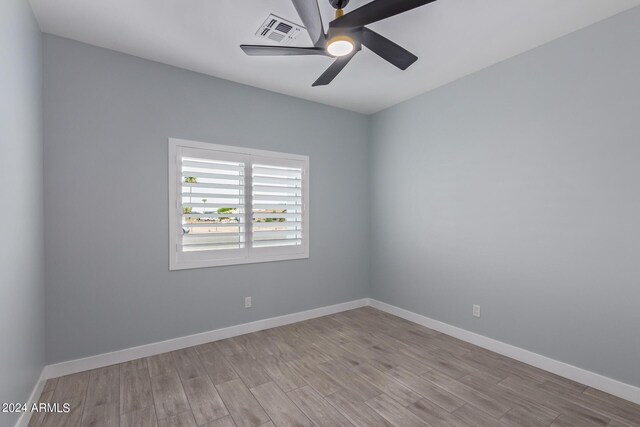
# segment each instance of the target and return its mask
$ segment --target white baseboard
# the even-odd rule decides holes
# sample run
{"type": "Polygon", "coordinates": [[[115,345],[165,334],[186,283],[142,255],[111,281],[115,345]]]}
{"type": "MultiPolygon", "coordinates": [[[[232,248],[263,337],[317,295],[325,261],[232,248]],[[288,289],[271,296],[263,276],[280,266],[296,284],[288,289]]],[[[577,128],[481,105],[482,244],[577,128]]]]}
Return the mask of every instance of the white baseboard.
{"type": "MultiPolygon", "coordinates": [[[[27,404],[29,409],[39,399],[46,382],[46,380],[44,377],[44,368],[37,382],[28,399],[27,404]]],[[[16,422],[15,427],[27,427],[31,418],[32,413],[29,411],[22,413],[16,422]]]]}
{"type": "Polygon", "coordinates": [[[361,299],[280,316],[196,334],[130,348],[46,366],[43,371],[43,379],[48,379],[125,362],[197,345],[271,328],[294,323],[361,307],[369,304],[368,298],[361,299]]]}
{"type": "Polygon", "coordinates": [[[430,318],[389,304],[373,299],[369,299],[369,304],[373,307],[391,314],[470,343],[533,366],[613,395],[640,405],[640,388],[604,376],[515,346],[435,320],[430,318]]]}
{"type": "MultiPolygon", "coordinates": [[[[640,388],[549,358],[545,356],[453,326],[374,299],[365,298],[357,300],[256,321],[192,335],[88,357],[45,366],[29,400],[30,404],[37,400],[47,379],[107,366],[210,342],[332,314],[365,306],[370,306],[481,347],[611,394],[640,405],[640,388]]],[[[24,427],[29,423],[30,414],[24,413],[19,419],[15,427],[24,427]]]]}

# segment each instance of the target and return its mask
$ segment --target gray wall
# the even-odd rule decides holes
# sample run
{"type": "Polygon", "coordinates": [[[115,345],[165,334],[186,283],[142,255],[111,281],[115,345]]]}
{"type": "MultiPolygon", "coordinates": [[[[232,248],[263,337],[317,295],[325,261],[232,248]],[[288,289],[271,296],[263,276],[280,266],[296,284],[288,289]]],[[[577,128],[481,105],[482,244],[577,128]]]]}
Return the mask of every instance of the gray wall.
{"type": "Polygon", "coordinates": [[[635,9],[372,116],[368,117],[224,81],[56,37],[45,35],[45,214],[47,362],[54,363],[368,296],[639,386],[639,324],[640,230],[636,223],[640,215],[640,82],[640,9],[635,9]],[[311,259],[305,260],[168,272],[167,141],[168,136],[311,155],[311,259]],[[471,304],[482,305],[482,319],[471,317],[471,304]],[[254,309],[243,309],[243,296],[254,296],[254,309]]]}
{"type": "MultiPolygon", "coordinates": [[[[0,246],[0,335],[3,340],[0,350],[0,402],[26,402],[40,374],[44,361],[44,317],[42,195],[42,67],[41,38],[39,30],[27,2],[23,0],[1,0],[0,5],[0,131],[0,196],[1,202],[0,219],[3,242],[0,246]]],[[[13,425],[18,415],[0,413],[0,426],[13,425]]]]}
{"type": "Polygon", "coordinates": [[[381,112],[373,117],[371,162],[372,166],[372,296],[389,303],[640,387],[640,261],[640,67],[640,7],[381,112]],[[473,303],[482,306],[482,318],[471,317],[473,303]]]}
{"type": "Polygon", "coordinates": [[[368,207],[367,168],[368,117],[338,109],[244,86],[49,35],[44,38],[45,210],[47,361],[53,363],[140,345],[260,319],[366,297],[368,293],[368,222],[362,218],[368,207]],[[169,137],[175,137],[310,155],[310,259],[169,272],[168,225],[167,155],[169,137]],[[244,309],[244,296],[253,296],[253,309],[244,309]]]}

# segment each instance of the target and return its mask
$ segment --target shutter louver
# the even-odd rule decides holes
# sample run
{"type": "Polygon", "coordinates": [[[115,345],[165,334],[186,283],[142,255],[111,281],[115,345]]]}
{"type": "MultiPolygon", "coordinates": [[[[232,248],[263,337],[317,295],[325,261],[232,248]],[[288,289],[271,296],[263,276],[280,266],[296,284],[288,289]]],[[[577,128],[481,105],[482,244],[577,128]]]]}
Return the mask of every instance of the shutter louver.
{"type": "Polygon", "coordinates": [[[298,246],[302,244],[303,232],[303,208],[302,187],[303,172],[301,168],[273,166],[261,164],[252,164],[252,248],[258,248],[292,246],[298,246]]]}
{"type": "Polygon", "coordinates": [[[182,226],[180,243],[183,253],[194,252],[242,249],[245,245],[245,167],[244,163],[186,156],[182,155],[181,160],[181,192],[182,226]]]}

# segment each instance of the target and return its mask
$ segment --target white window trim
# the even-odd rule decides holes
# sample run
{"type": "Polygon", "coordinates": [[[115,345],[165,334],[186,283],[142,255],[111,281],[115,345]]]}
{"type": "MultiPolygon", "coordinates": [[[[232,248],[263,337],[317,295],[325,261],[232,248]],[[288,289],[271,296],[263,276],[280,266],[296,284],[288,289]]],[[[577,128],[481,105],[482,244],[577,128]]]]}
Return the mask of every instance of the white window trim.
{"type": "Polygon", "coordinates": [[[169,155],[168,164],[169,180],[169,270],[176,270],[222,266],[279,261],[309,258],[309,160],[308,156],[217,144],[173,138],[169,138],[169,155]],[[302,162],[303,166],[302,193],[303,210],[302,215],[302,243],[299,248],[300,252],[293,252],[280,253],[284,247],[266,248],[252,248],[251,242],[252,230],[252,214],[251,209],[245,209],[246,256],[241,258],[188,260],[180,259],[180,252],[178,247],[180,227],[176,226],[180,223],[182,217],[179,211],[180,205],[180,200],[178,196],[182,189],[181,179],[177,179],[180,169],[178,152],[180,147],[216,151],[243,156],[247,156],[245,182],[245,205],[250,207],[252,203],[251,178],[251,163],[259,163],[261,159],[285,166],[289,160],[297,166],[302,162]]]}

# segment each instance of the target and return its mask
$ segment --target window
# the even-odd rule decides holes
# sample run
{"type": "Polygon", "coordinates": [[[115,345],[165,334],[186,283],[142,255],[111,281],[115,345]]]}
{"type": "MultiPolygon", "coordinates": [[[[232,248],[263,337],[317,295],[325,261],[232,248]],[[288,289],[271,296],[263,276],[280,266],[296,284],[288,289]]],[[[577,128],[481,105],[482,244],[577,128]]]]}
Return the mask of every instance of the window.
{"type": "Polygon", "coordinates": [[[297,155],[174,139],[169,139],[169,207],[170,229],[170,270],[307,258],[309,249],[308,198],[308,157],[297,155]]]}

